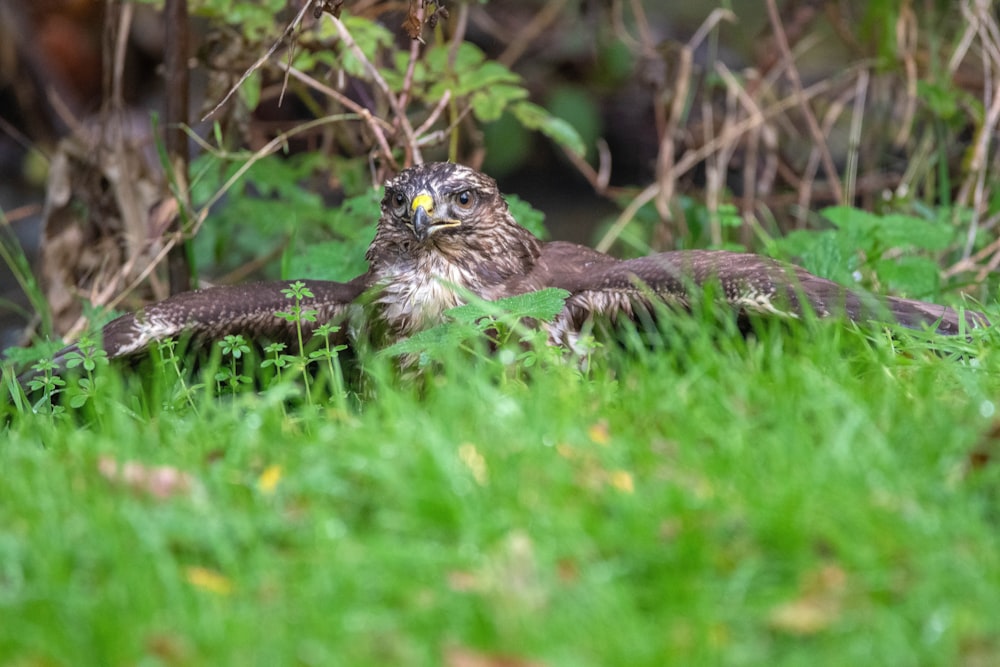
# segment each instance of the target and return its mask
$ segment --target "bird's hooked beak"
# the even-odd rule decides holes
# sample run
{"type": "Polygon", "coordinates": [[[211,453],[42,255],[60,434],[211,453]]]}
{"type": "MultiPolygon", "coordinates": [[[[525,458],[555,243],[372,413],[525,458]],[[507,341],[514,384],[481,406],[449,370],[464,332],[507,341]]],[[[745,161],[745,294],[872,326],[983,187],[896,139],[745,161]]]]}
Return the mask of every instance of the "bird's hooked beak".
{"type": "Polygon", "coordinates": [[[411,215],[413,231],[418,239],[423,241],[442,228],[457,226],[461,224],[459,220],[437,217],[435,209],[435,203],[432,195],[426,192],[421,192],[411,201],[411,215]]]}

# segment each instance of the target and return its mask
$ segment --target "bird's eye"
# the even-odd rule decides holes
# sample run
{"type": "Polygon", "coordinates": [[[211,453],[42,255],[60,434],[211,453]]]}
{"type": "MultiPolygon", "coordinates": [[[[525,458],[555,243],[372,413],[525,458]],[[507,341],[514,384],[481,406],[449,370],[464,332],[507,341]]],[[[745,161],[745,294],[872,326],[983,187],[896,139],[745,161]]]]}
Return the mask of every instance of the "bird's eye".
{"type": "Polygon", "coordinates": [[[400,191],[396,191],[388,193],[386,199],[391,205],[394,214],[397,215],[404,214],[407,201],[405,194],[400,191]]]}
{"type": "Polygon", "coordinates": [[[460,208],[467,209],[471,208],[475,201],[475,198],[471,191],[466,190],[457,194],[454,199],[457,204],[460,208]]]}

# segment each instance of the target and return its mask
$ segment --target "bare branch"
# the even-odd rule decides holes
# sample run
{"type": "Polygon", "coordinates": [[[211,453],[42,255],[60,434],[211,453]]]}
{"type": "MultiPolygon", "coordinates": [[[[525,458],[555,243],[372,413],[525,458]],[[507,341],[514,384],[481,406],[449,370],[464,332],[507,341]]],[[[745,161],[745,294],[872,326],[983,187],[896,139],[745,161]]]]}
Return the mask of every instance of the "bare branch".
{"type": "MultiPolygon", "coordinates": [[[[821,160],[837,201],[844,202],[840,180],[825,138],[820,129],[816,118],[808,104],[805,95],[798,96],[800,108],[806,121],[816,146],[820,151],[821,160]]],[[[803,86],[797,70],[794,64],[788,41],[785,34],[775,0],[767,0],[766,4],[774,35],[783,59],[786,63],[786,75],[796,92],[803,92],[803,86]]]]}
{"type": "Polygon", "coordinates": [[[282,34],[262,56],[257,59],[243,74],[238,81],[234,84],[223,98],[206,114],[201,119],[202,123],[216,113],[226,103],[245,81],[271,57],[277,50],[295,31],[307,11],[313,3],[311,2],[305,2],[299,12],[285,29],[282,34]]]}

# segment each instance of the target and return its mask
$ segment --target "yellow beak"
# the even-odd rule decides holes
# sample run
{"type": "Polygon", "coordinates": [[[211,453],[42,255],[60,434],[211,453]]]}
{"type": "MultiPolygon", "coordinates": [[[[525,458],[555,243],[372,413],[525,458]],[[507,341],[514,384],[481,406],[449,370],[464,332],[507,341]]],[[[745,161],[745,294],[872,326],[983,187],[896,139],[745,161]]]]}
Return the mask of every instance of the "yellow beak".
{"type": "Polygon", "coordinates": [[[425,192],[421,192],[411,201],[411,213],[416,212],[418,208],[423,207],[428,214],[433,214],[434,210],[434,201],[432,196],[425,192]]]}

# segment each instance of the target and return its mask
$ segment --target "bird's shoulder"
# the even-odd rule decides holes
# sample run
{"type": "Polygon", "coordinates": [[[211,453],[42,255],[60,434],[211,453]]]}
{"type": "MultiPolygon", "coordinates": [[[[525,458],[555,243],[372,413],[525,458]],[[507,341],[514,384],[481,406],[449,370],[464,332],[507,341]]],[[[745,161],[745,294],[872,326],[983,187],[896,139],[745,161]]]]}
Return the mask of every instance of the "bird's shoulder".
{"type": "Polygon", "coordinates": [[[544,287],[558,287],[574,293],[579,291],[595,288],[606,274],[620,264],[620,260],[582,245],[561,241],[554,241],[541,244],[540,252],[527,277],[528,281],[539,288],[544,287]]]}

